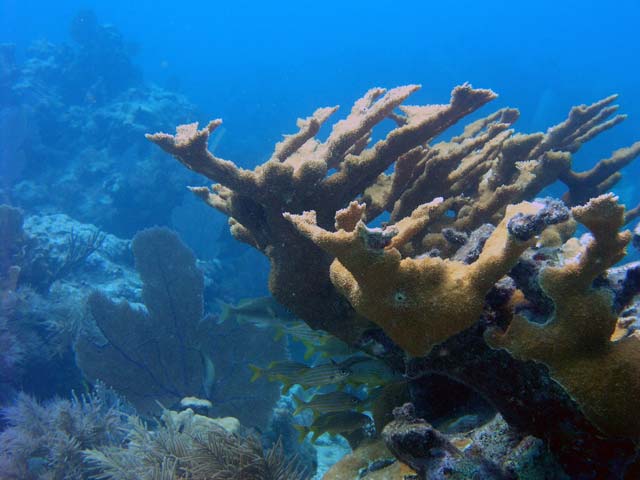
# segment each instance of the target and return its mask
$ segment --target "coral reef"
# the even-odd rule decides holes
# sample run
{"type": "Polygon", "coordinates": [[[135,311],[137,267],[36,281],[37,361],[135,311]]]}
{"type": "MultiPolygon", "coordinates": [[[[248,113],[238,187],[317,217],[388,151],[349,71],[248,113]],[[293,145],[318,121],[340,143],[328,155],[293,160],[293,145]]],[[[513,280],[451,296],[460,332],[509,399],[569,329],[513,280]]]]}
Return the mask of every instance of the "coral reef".
{"type": "Polygon", "coordinates": [[[177,206],[184,195],[183,185],[189,181],[189,175],[166,160],[166,169],[156,170],[159,158],[141,136],[147,131],[184,121],[196,115],[195,108],[184,96],[144,82],[134,60],[134,52],[130,44],[115,27],[101,24],[91,11],[78,13],[70,27],[72,44],[53,44],[41,40],[29,48],[24,61],[16,62],[8,45],[0,46],[0,167],[3,173],[0,185],[0,201],[10,202],[32,212],[45,213],[64,213],[117,235],[131,237],[138,229],[171,222],[171,208],[150,209],[154,198],[162,197],[165,205],[177,206]],[[124,165],[137,173],[131,176],[122,174],[124,165]],[[141,208],[131,208],[132,202],[141,208]],[[52,188],[57,195],[49,195],[52,188]]]}
{"type": "Polygon", "coordinates": [[[200,396],[205,394],[203,383],[206,379],[206,356],[211,347],[207,342],[213,329],[203,321],[203,280],[190,251],[182,245],[176,235],[167,230],[145,230],[134,238],[132,245],[138,270],[143,282],[142,297],[148,313],[134,308],[127,303],[116,304],[100,293],[93,293],[88,300],[88,307],[98,329],[96,338],[91,338],[89,330],[79,337],[75,346],[79,366],[90,379],[100,379],[120,392],[143,412],[157,410],[156,401],[168,406],[189,395],[200,396]]]}
{"type": "MultiPolygon", "coordinates": [[[[524,202],[508,209],[505,218],[487,239],[481,254],[473,263],[467,264],[429,256],[402,258],[399,250],[409,241],[414,232],[424,228],[443,206],[440,199],[416,209],[409,220],[384,229],[368,229],[360,219],[351,232],[341,228],[334,234],[318,227],[312,215],[285,215],[302,233],[338,259],[331,265],[331,280],[338,290],[347,298],[357,311],[380,326],[397,344],[410,354],[417,356],[426,355],[432,347],[474,324],[483,309],[484,298],[493,285],[513,267],[520,256],[533,242],[521,240],[507,232],[507,219],[513,219],[516,215],[537,213],[542,207],[524,202]],[[385,240],[374,240],[380,233],[385,240]],[[434,322],[434,318],[447,321],[434,322]]],[[[348,208],[352,210],[364,210],[364,204],[352,203],[348,208]]]]}
{"type": "Polygon", "coordinates": [[[366,443],[361,446],[351,453],[345,456],[328,470],[322,478],[324,480],[350,480],[355,478],[371,480],[388,478],[392,479],[409,478],[416,473],[410,467],[395,460],[392,453],[388,450],[381,439],[366,443]]]}
{"type": "Polygon", "coordinates": [[[299,122],[300,131],[278,144],[270,160],[253,171],[238,169],[233,163],[214,157],[207,149],[208,136],[222,124],[220,120],[213,121],[202,131],[192,124],[179,127],[177,135],[157,134],[148,137],[168,152],[176,156],[191,169],[221,183],[214,191],[204,188],[193,190],[197,195],[232,218],[231,232],[235,237],[263,251],[271,260],[270,289],[274,297],[315,328],[322,328],[352,341],[359,337],[358,327],[369,325],[335,289],[326,274],[332,258],[301,237],[282,216],[283,212],[315,209],[319,225],[331,227],[335,212],[361,193],[404,153],[421,145],[467,114],[482,106],[494,97],[493,91],[472,89],[468,86],[456,88],[449,105],[406,109],[406,124],[390,133],[388,139],[365,151],[371,129],[389,115],[418,87],[409,86],[391,90],[373,89],[362,99],[355,104],[348,118],[336,124],[329,138],[322,144],[313,137],[337,107],[319,109],[310,117],[299,122]],[[328,175],[331,169],[337,170],[333,175],[328,175]]]}
{"type": "MultiPolygon", "coordinates": [[[[119,245],[114,237],[100,235],[103,250],[99,255],[96,251],[83,249],[84,239],[95,235],[96,229],[70,220],[63,215],[42,217],[24,216],[18,209],[0,205],[0,234],[4,240],[0,254],[0,339],[3,343],[1,359],[3,366],[1,375],[3,399],[15,390],[24,390],[33,395],[45,398],[57,394],[65,394],[71,389],[81,387],[81,377],[73,362],[72,342],[80,322],[85,284],[91,280],[95,285],[108,289],[110,284],[126,284],[126,277],[114,280],[115,270],[110,262],[119,245]],[[69,249],[72,244],[79,248],[69,249]]],[[[125,273],[127,269],[119,269],[118,273],[125,273]]]]}
{"type": "Polygon", "coordinates": [[[141,284],[135,273],[133,266],[133,258],[130,251],[130,241],[100,231],[95,225],[82,223],[64,214],[51,214],[49,215],[30,215],[25,218],[24,225],[25,234],[28,239],[24,262],[21,271],[21,283],[26,285],[43,294],[51,294],[61,290],[67,290],[68,296],[86,296],[86,285],[90,285],[114,297],[134,301],[138,299],[141,284]]]}
{"type": "Polygon", "coordinates": [[[264,444],[270,449],[280,441],[285,454],[291,461],[295,461],[299,467],[309,473],[316,472],[318,465],[316,448],[307,440],[301,443],[298,440],[298,433],[294,427],[293,407],[290,400],[285,397],[280,399],[276,405],[269,420],[268,429],[264,432],[262,440],[264,444]]]}
{"type": "Polygon", "coordinates": [[[481,478],[503,480],[510,478],[499,467],[488,460],[461,452],[453,443],[424,420],[415,417],[415,412],[412,404],[408,403],[394,409],[394,420],[386,425],[382,433],[382,437],[387,447],[399,460],[405,463],[415,470],[420,478],[442,478],[448,475],[452,475],[464,478],[481,478]]]}
{"type": "Polygon", "coordinates": [[[21,262],[20,258],[24,242],[23,221],[23,215],[21,211],[8,205],[0,204],[0,236],[3,240],[0,246],[0,276],[4,282],[15,283],[15,280],[11,279],[17,275],[16,270],[21,262]]]}
{"type": "Polygon", "coordinates": [[[365,480],[419,478],[447,478],[464,479],[471,478],[494,479],[548,479],[569,480],[542,441],[530,436],[525,436],[509,427],[499,414],[490,421],[471,430],[455,434],[443,434],[421,419],[416,417],[410,403],[394,409],[395,419],[387,425],[380,439],[364,444],[335,464],[327,473],[323,480],[350,480],[356,478],[365,480]]]}
{"type": "MultiPolygon", "coordinates": [[[[638,338],[628,330],[619,332],[616,319],[639,290],[630,281],[625,295],[614,298],[616,287],[601,280],[623,255],[631,234],[617,232],[637,216],[638,208],[625,210],[608,192],[621,177],[620,170],[640,154],[640,142],[619,150],[584,173],[574,170],[571,157],[587,142],[625,119],[616,113],[615,96],[571,109],[567,119],[544,133],[518,134],[511,128],[518,117],[517,110],[505,108],[468,124],[460,135],[435,143],[430,142],[453,124],[495,98],[495,93],[465,85],[453,89],[448,105],[403,106],[418,86],[371,90],[356,102],[346,118],[335,123],[325,142],[314,137],[337,107],[317,109],[312,116],[298,121],[299,131],[278,143],[268,162],[246,171],[206,150],[209,137],[222,123],[217,119],[199,131],[197,123],[179,126],[175,135],[156,133],[147,137],[190,169],[217,183],[212,188],[194,187],[193,193],[228,216],[232,235],[264,253],[271,262],[269,286],[275,298],[310,325],[378,355],[418,385],[426,374],[443,374],[473,388],[487,399],[512,426],[545,440],[568,475],[578,478],[620,478],[635,467],[640,431],[637,410],[632,405],[638,377],[638,338]],[[556,181],[568,187],[562,202],[535,197],[556,181]],[[397,125],[380,140],[373,128],[389,118],[397,125]],[[579,222],[591,231],[579,241],[571,238],[579,222]],[[378,227],[367,225],[387,215],[390,220],[378,227]]],[[[425,399],[411,398],[417,405],[425,399]]]]}
{"type": "Polygon", "coordinates": [[[4,108],[0,108],[0,170],[3,174],[0,178],[0,201],[10,203],[9,193],[13,185],[21,175],[26,164],[25,143],[28,137],[28,119],[24,109],[17,106],[12,106],[4,108]]]}
{"type": "Polygon", "coordinates": [[[90,395],[73,396],[71,400],[56,399],[43,404],[24,394],[20,394],[12,405],[3,409],[4,430],[0,434],[0,477],[7,480],[28,480],[56,478],[72,480],[105,479],[118,480],[195,479],[300,480],[309,478],[309,473],[292,456],[286,456],[281,442],[277,439],[268,450],[263,448],[260,438],[245,431],[235,418],[218,419],[196,414],[190,409],[179,411],[164,410],[156,425],[148,426],[136,415],[133,409],[111,390],[98,382],[90,395]]]}

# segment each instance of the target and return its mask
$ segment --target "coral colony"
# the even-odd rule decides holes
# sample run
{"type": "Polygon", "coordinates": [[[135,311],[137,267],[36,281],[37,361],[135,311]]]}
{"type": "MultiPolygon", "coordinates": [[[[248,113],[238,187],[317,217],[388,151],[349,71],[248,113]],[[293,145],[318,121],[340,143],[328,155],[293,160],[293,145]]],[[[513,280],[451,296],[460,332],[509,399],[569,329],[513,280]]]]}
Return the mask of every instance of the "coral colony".
{"type": "MultiPolygon", "coordinates": [[[[405,105],[407,98],[420,87],[413,85],[386,90],[376,87],[357,100],[346,118],[335,123],[324,142],[315,136],[338,107],[319,108],[310,117],[298,120],[298,132],[284,137],[266,163],[248,171],[207,151],[208,138],[223,123],[216,119],[200,130],[197,124],[180,125],[175,135],[160,133],[146,136],[192,170],[217,183],[210,187],[191,187],[196,196],[228,216],[232,235],[268,256],[271,266],[269,286],[274,297],[308,324],[376,356],[413,384],[408,398],[413,404],[385,429],[384,441],[391,452],[423,479],[439,469],[461,472],[475,464],[436,430],[413,416],[425,401],[419,384],[432,373],[442,374],[471,387],[491,403],[511,426],[545,441],[570,478],[636,478],[640,473],[637,449],[640,438],[640,339],[633,323],[623,316],[638,289],[638,264],[630,263],[608,276],[606,272],[622,259],[633,235],[623,228],[640,215],[638,207],[627,210],[609,190],[621,177],[620,170],[640,154],[640,143],[618,150],[586,172],[572,169],[572,155],[591,139],[622,121],[613,96],[571,109],[568,118],[545,133],[523,134],[512,130],[519,111],[507,107],[467,125],[462,133],[446,141],[433,141],[448,128],[497,97],[495,93],[466,84],[453,89],[448,105],[405,105]],[[556,181],[567,187],[561,200],[535,198],[556,181]],[[376,140],[376,127],[389,118],[396,124],[383,138],[376,140]],[[367,226],[381,216],[389,219],[379,227],[367,226]],[[406,438],[420,439],[420,448],[406,438]]],[[[504,470],[486,471],[484,478],[511,478],[504,470]]],[[[340,462],[324,478],[357,478],[339,476],[340,462]]],[[[474,459],[477,468],[487,460],[474,459]]]]}

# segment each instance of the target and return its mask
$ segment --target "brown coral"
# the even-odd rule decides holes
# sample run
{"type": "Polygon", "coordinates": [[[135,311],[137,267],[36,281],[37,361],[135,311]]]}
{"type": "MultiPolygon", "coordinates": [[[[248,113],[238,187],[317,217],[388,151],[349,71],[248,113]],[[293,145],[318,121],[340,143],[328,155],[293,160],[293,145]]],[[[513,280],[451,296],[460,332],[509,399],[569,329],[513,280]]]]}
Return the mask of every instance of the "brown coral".
{"type": "MultiPolygon", "coordinates": [[[[191,189],[207,203],[230,216],[230,228],[235,237],[263,251],[271,259],[270,288],[276,298],[315,328],[323,328],[351,342],[355,342],[368,324],[367,319],[355,312],[329,281],[329,267],[333,259],[302,236],[281,215],[286,212],[299,213],[314,210],[317,225],[328,231],[333,228],[335,213],[360,196],[364,202],[364,219],[368,221],[385,211],[390,212],[392,221],[400,225],[411,215],[421,215],[418,207],[438,197],[444,197],[443,208],[453,215],[442,215],[431,224],[411,222],[412,230],[400,229],[413,240],[405,243],[400,235],[393,243],[402,243],[402,255],[417,256],[436,246],[445,257],[455,253],[440,232],[446,227],[469,232],[487,222],[497,224],[504,218],[505,207],[533,197],[546,186],[559,179],[572,178],[570,153],[578,150],[583,143],[622,120],[622,115],[608,119],[616,110],[614,95],[591,105],[573,108],[566,121],[552,128],[546,134],[518,135],[510,128],[519,115],[515,109],[503,109],[468,125],[462,134],[431,146],[429,141],[460,119],[495,98],[495,93],[464,85],[453,89],[449,105],[405,106],[401,104],[419,87],[410,85],[389,90],[373,88],[357,101],[346,118],[336,123],[326,141],[321,142],[314,137],[337,107],[320,108],[311,116],[298,122],[299,131],[280,142],[267,162],[251,171],[238,168],[231,162],[216,157],[207,150],[208,137],[222,122],[217,119],[200,131],[195,123],[178,127],[176,135],[157,133],[148,137],[188,167],[219,183],[211,189],[200,187],[191,189]],[[386,118],[391,118],[398,124],[385,138],[370,145],[373,128],[386,118]],[[384,173],[392,164],[395,168],[392,174],[384,173]]],[[[606,167],[598,168],[611,176],[624,162],[605,163],[606,167]]]]}
{"type": "Polygon", "coordinates": [[[464,85],[453,89],[450,103],[446,105],[400,106],[419,87],[409,86],[388,90],[374,88],[356,102],[347,118],[336,123],[326,141],[321,143],[313,137],[336,107],[317,110],[312,116],[298,122],[299,132],[286,137],[276,148],[269,161],[251,171],[240,169],[230,162],[213,156],[207,149],[209,134],[221,124],[217,119],[200,131],[195,124],[178,127],[176,135],[156,134],[147,137],[176,157],[188,167],[219,183],[211,189],[197,188],[192,190],[210,205],[230,216],[231,232],[239,239],[261,250],[271,259],[270,288],[276,298],[315,328],[323,328],[353,343],[368,324],[337,292],[329,280],[329,265],[333,259],[299,234],[281,215],[286,211],[298,212],[315,209],[319,226],[331,229],[336,211],[344,207],[373,183],[380,174],[407,152],[424,144],[466,115],[496,97],[490,90],[480,90],[464,85]],[[369,146],[373,128],[399,107],[403,110],[402,124],[383,139],[369,146]]]}
{"type": "Polygon", "coordinates": [[[411,235],[442,213],[440,199],[420,207],[410,216],[392,227],[371,230],[361,221],[350,231],[329,232],[317,226],[312,211],[301,215],[284,214],[299,231],[336,258],[331,267],[331,279],[340,292],[347,298],[357,311],[383,328],[398,345],[414,356],[425,355],[437,344],[475,323],[481,312],[487,292],[515,263],[532,241],[518,241],[507,232],[507,221],[517,213],[536,213],[542,206],[529,203],[524,203],[509,208],[504,220],[499,224],[487,241],[479,258],[470,265],[437,257],[402,258],[398,248],[411,239],[411,235]]]}
{"type": "Polygon", "coordinates": [[[617,315],[613,312],[611,296],[605,291],[592,288],[593,281],[623,257],[631,236],[629,231],[617,233],[624,221],[624,209],[611,194],[594,198],[584,206],[573,208],[573,216],[591,231],[593,239],[559,266],[549,267],[542,272],[540,279],[541,286],[555,304],[554,316],[544,325],[534,324],[521,316],[515,316],[504,335],[493,331],[487,338],[492,346],[504,348],[520,359],[541,361],[549,366],[552,376],[561,383],[583,408],[587,416],[608,435],[640,439],[640,418],[637,414],[637,400],[640,396],[640,335],[631,335],[616,341],[610,340],[617,323],[617,315]]]}
{"type": "MultiPolygon", "coordinates": [[[[612,96],[591,104],[572,108],[567,119],[543,133],[517,134],[512,127],[518,116],[517,110],[503,109],[468,124],[462,134],[437,143],[431,141],[451,125],[496,97],[493,92],[464,85],[453,90],[449,105],[402,106],[416,85],[388,90],[372,89],[356,102],[347,118],[335,124],[326,142],[314,137],[336,108],[318,109],[311,117],[298,121],[299,133],[284,138],[266,163],[249,172],[206,151],[209,134],[221,123],[218,119],[199,131],[196,124],[178,127],[177,135],[158,134],[147,136],[185,165],[219,183],[210,188],[193,188],[194,194],[229,216],[233,235],[263,252],[271,261],[270,288],[275,297],[314,328],[322,328],[356,345],[378,342],[375,351],[397,367],[407,360],[376,324],[409,354],[424,355],[421,372],[433,369],[478,388],[514,423],[547,439],[567,467],[578,476],[593,467],[576,457],[578,446],[589,442],[589,455],[600,460],[594,471],[605,474],[622,471],[633,447],[627,439],[617,443],[626,460],[608,465],[610,439],[604,441],[592,424],[600,424],[604,432],[617,432],[597,419],[616,403],[597,405],[606,388],[583,391],[570,378],[586,378],[598,368],[574,362],[579,372],[567,373],[566,385],[558,372],[570,372],[568,364],[561,362],[551,381],[545,366],[515,359],[504,351],[488,348],[481,335],[491,321],[508,325],[514,300],[550,302],[537,286],[526,292],[495,285],[536,241],[551,257],[573,231],[574,221],[546,230],[538,240],[527,234],[520,241],[508,228],[510,220],[520,212],[535,223],[541,206],[529,202],[548,186],[559,181],[569,187],[564,199],[572,206],[609,189],[620,177],[619,170],[640,154],[638,144],[619,151],[584,174],[572,169],[572,155],[591,139],[622,121],[612,96]],[[371,142],[373,128],[387,117],[397,124],[381,141],[371,142]],[[555,427],[541,419],[540,408],[556,405],[564,423],[555,427]],[[567,390],[582,404],[595,403],[588,422],[567,394],[567,390]],[[383,214],[389,215],[390,225],[366,226],[383,214]],[[494,304],[485,298],[488,291],[503,299],[494,304]],[[536,385],[545,390],[532,397],[536,385]],[[532,291],[538,298],[525,298],[532,291]]],[[[574,208],[576,219],[597,230],[597,224],[584,212],[599,210],[614,240],[608,244],[613,250],[586,248],[593,261],[579,282],[570,276],[558,277],[558,292],[579,287],[567,300],[593,306],[598,331],[573,332],[573,327],[563,327],[563,336],[599,338],[601,351],[616,350],[622,357],[604,355],[611,377],[633,390],[635,379],[627,380],[623,357],[636,358],[632,347],[609,346],[611,312],[605,315],[606,299],[588,284],[619,258],[622,245],[612,232],[638,214],[635,207],[623,218],[618,207],[605,208],[609,200],[597,200],[603,207],[574,208]],[[610,373],[619,367],[620,376],[610,373]]],[[[544,327],[523,327],[543,331],[561,318],[586,317],[587,312],[562,315],[559,299],[555,319],[544,327]]],[[[540,229],[525,222],[523,231],[538,234],[540,229]]],[[[515,332],[524,322],[516,319],[510,331],[515,332]]],[[[551,286],[553,266],[544,276],[551,286]]],[[[594,230],[597,244],[607,238],[594,230]]],[[[536,282],[535,258],[532,276],[524,280],[536,282]]],[[[565,253],[576,241],[565,243],[565,253]]]]}

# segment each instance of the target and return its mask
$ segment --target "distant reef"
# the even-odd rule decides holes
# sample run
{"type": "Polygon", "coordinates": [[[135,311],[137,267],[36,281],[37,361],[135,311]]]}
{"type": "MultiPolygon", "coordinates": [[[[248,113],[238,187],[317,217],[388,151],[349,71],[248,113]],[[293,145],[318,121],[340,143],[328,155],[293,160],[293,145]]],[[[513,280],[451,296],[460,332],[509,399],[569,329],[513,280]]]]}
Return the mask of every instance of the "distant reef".
{"type": "Polygon", "coordinates": [[[71,44],[55,44],[43,40],[36,42],[27,50],[25,60],[17,63],[14,45],[0,45],[0,169],[3,173],[0,188],[0,199],[31,211],[64,213],[124,237],[130,237],[141,228],[171,222],[171,206],[179,205],[184,195],[184,185],[191,178],[188,173],[172,167],[171,163],[151,149],[143,137],[144,133],[185,121],[198,114],[193,105],[182,95],[145,82],[134,61],[135,49],[114,26],[100,24],[91,12],[80,12],[70,24],[71,44]],[[154,199],[162,198],[163,208],[157,208],[154,199]]]}

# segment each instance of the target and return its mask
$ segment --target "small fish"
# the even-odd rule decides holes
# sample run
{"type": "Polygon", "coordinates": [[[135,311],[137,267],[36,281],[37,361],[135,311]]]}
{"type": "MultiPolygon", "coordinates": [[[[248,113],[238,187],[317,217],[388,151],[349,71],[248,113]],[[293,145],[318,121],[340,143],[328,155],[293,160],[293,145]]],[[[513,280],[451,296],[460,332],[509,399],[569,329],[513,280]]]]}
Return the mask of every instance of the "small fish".
{"type": "Polygon", "coordinates": [[[273,340],[278,340],[286,334],[292,336],[295,340],[303,342],[308,342],[315,345],[321,345],[327,341],[332,337],[324,331],[311,329],[305,322],[296,322],[288,325],[278,325],[276,328],[276,334],[273,340]]]}
{"type": "Polygon", "coordinates": [[[213,386],[215,382],[215,365],[211,359],[208,354],[202,354],[203,368],[203,379],[202,383],[204,392],[206,397],[210,397],[212,392],[213,386]]]}
{"type": "Polygon", "coordinates": [[[372,387],[388,383],[401,376],[392,371],[390,367],[383,362],[378,360],[370,359],[367,361],[363,361],[355,363],[348,367],[351,372],[348,382],[354,385],[365,385],[372,387]]]}
{"type": "Polygon", "coordinates": [[[368,356],[360,355],[356,355],[349,357],[338,363],[341,367],[350,369],[354,366],[360,363],[367,362],[378,362],[378,360],[374,358],[368,356]]]}
{"type": "Polygon", "coordinates": [[[319,353],[320,358],[329,358],[339,356],[344,356],[352,354],[355,351],[349,345],[334,337],[329,338],[317,344],[306,341],[302,341],[306,349],[303,359],[308,360],[317,353],[319,353]]]}
{"type": "Polygon", "coordinates": [[[408,383],[404,380],[399,382],[389,383],[378,387],[370,391],[369,395],[366,400],[368,406],[367,410],[371,413],[374,423],[377,432],[381,432],[385,426],[394,419],[393,414],[393,409],[402,405],[410,400],[408,383]]]}
{"type": "Polygon", "coordinates": [[[289,380],[293,376],[302,374],[311,368],[306,365],[301,363],[290,361],[275,361],[270,363],[267,367],[260,367],[250,364],[249,367],[252,371],[253,375],[249,381],[254,382],[263,375],[270,381],[279,381],[290,387],[293,383],[289,380]]]}
{"type": "Polygon", "coordinates": [[[298,404],[294,416],[306,409],[312,409],[314,413],[314,417],[319,414],[349,410],[354,410],[361,406],[362,402],[359,398],[346,392],[336,391],[324,394],[315,394],[312,399],[306,402],[294,394],[294,397],[298,404]]]}
{"type": "Polygon", "coordinates": [[[293,425],[299,433],[299,440],[301,443],[309,432],[313,432],[311,441],[315,442],[319,436],[325,433],[336,434],[343,434],[350,433],[366,426],[371,423],[371,418],[365,414],[353,411],[344,411],[340,412],[331,412],[323,414],[317,417],[310,426],[298,425],[293,425]]]}
{"type": "Polygon", "coordinates": [[[331,385],[343,383],[351,374],[350,370],[334,362],[331,362],[310,368],[291,377],[291,381],[295,384],[298,384],[304,388],[318,387],[326,385],[331,385]]]}
{"type": "Polygon", "coordinates": [[[449,434],[462,433],[470,431],[482,424],[480,415],[474,414],[468,414],[457,418],[453,418],[438,425],[438,430],[444,433],[449,434]]]}
{"type": "Polygon", "coordinates": [[[219,302],[221,308],[220,323],[225,322],[231,319],[235,319],[239,324],[248,323],[260,328],[264,328],[272,326],[278,325],[282,322],[290,321],[295,318],[289,311],[278,303],[270,296],[244,299],[234,306],[223,302],[219,302]]]}

